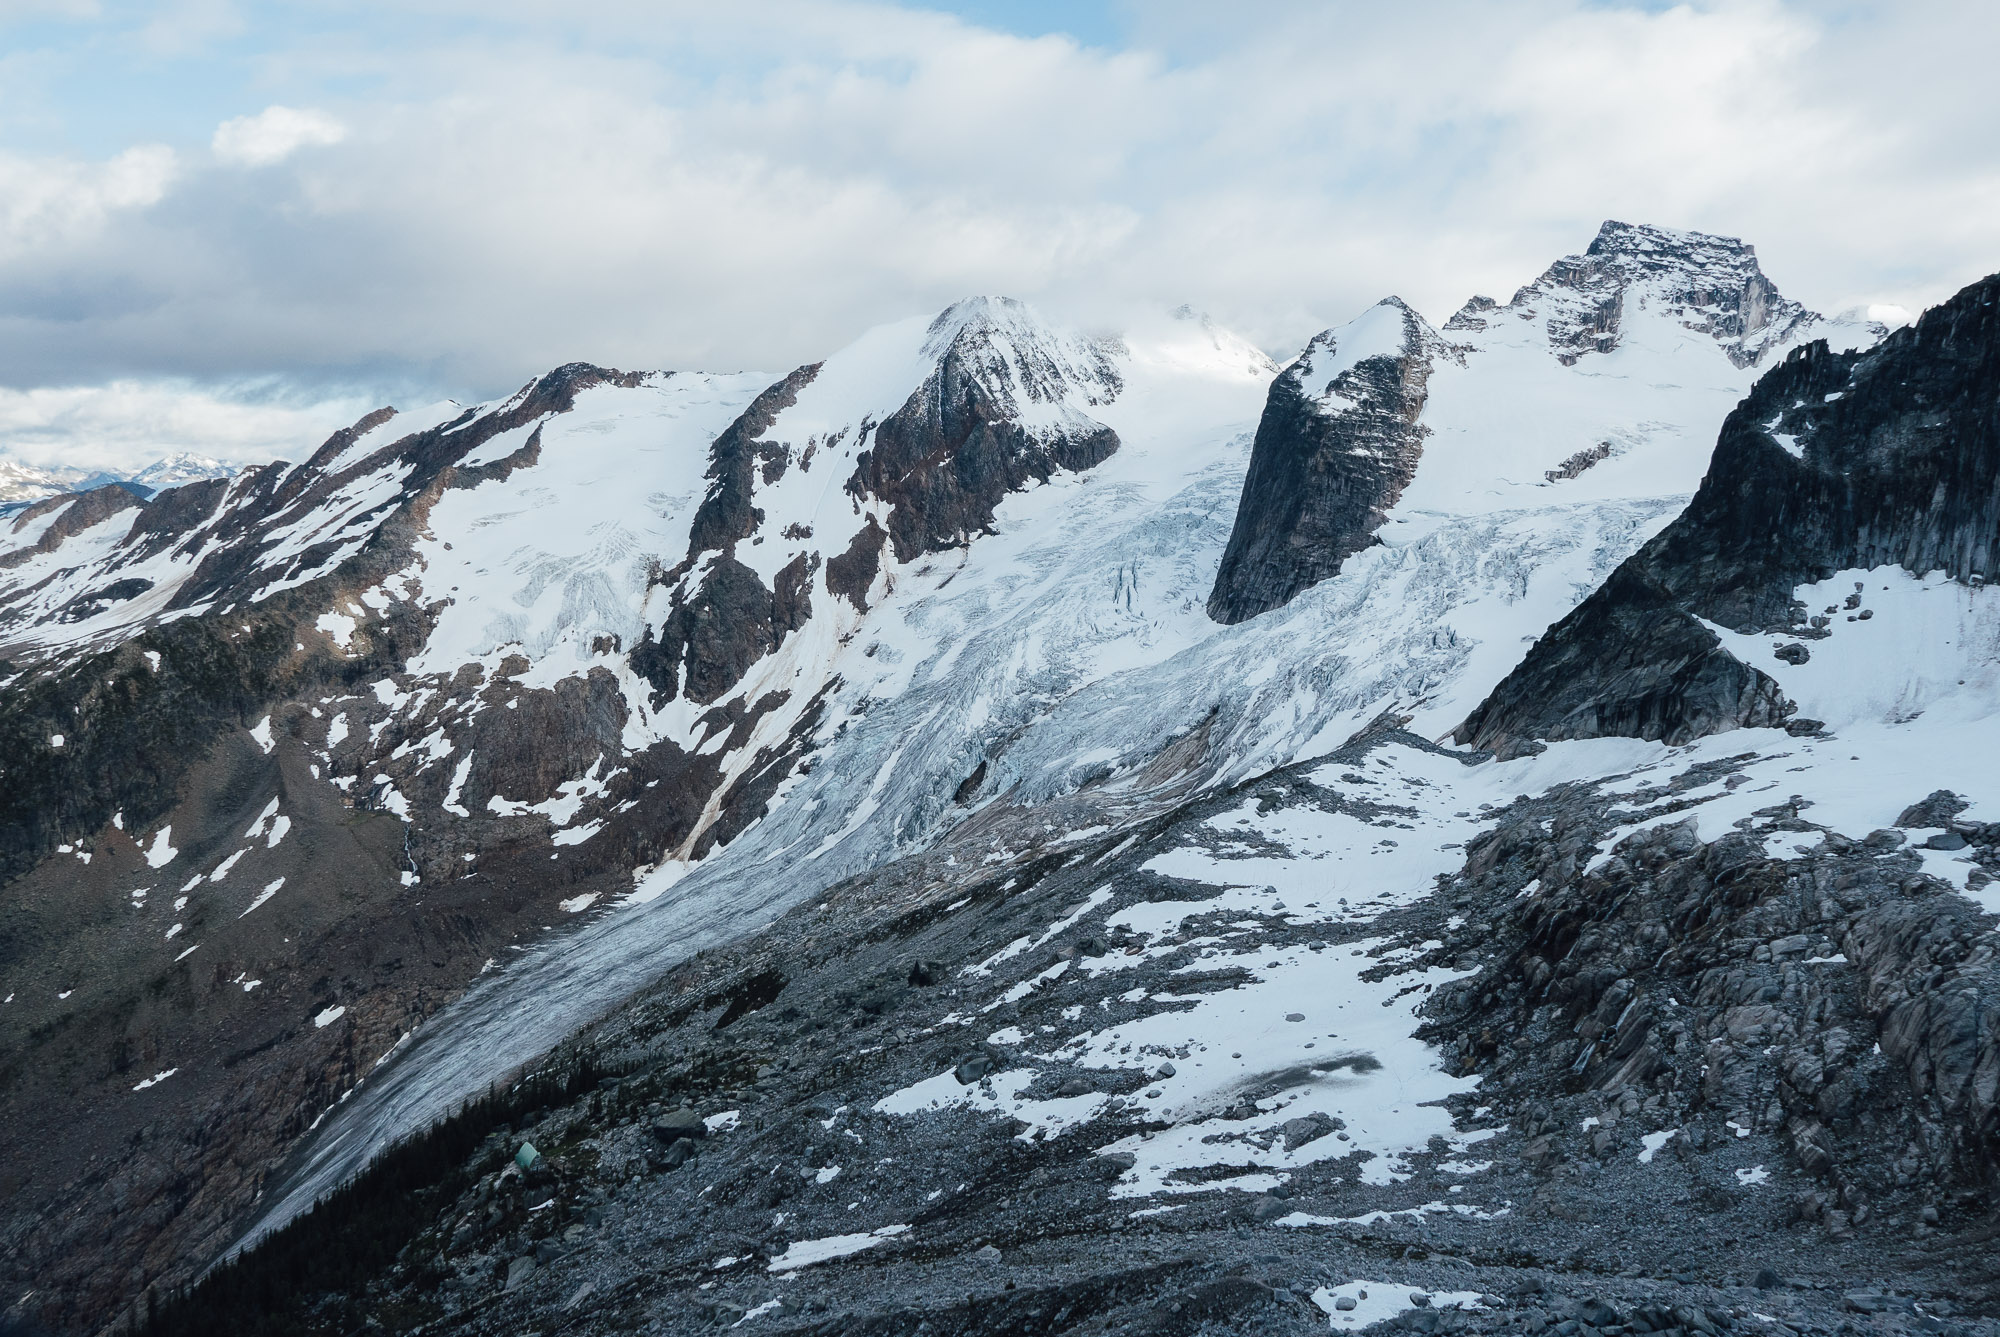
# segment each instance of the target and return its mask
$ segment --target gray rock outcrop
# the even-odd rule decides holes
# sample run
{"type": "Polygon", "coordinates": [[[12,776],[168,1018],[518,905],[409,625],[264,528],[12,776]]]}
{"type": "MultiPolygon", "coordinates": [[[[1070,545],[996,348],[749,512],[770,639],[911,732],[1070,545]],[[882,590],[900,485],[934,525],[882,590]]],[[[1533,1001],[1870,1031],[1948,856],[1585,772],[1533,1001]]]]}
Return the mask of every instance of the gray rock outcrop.
{"type": "Polygon", "coordinates": [[[1390,298],[1349,327],[1316,335],[1299,359],[1273,382],[1256,436],[1236,520],[1207,606],[1210,617],[1224,624],[1238,623],[1287,603],[1300,592],[1337,573],[1347,558],[1376,542],[1374,534],[1415,473],[1427,431],[1419,421],[1434,360],[1453,355],[1436,333],[1400,299],[1390,298]],[[1399,338],[1379,339],[1383,315],[1399,318],[1399,338]]]}

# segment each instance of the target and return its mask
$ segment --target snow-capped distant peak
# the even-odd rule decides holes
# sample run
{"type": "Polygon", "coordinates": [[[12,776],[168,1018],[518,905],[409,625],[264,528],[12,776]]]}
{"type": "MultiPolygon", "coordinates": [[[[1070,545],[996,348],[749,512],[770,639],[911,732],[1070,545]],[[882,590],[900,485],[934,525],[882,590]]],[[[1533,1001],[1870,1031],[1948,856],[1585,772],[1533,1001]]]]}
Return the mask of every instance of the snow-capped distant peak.
{"type": "Polygon", "coordinates": [[[208,457],[188,452],[176,452],[165,457],[128,477],[127,481],[158,491],[206,479],[232,477],[239,468],[208,457]]]}
{"type": "Polygon", "coordinates": [[[1807,335],[1823,318],[1781,295],[1759,267],[1754,247],[1736,238],[1611,220],[1604,223],[1585,252],[1558,260],[1534,282],[1519,289],[1504,307],[1485,296],[1472,298],[1444,327],[1449,332],[1483,332],[1503,315],[1544,325],[1549,348],[1564,365],[1620,347],[1633,320],[1664,320],[1712,339],[1739,369],[1759,365],[1772,351],[1807,335]]]}
{"type": "Polygon", "coordinates": [[[0,507],[31,503],[68,491],[83,474],[80,470],[64,468],[49,469],[20,463],[12,460],[0,459],[0,507]]]}
{"type": "Polygon", "coordinates": [[[1209,313],[1184,304],[1170,311],[1168,318],[1179,329],[1172,343],[1202,348],[1204,354],[1197,359],[1211,372],[1241,373],[1264,378],[1275,376],[1281,369],[1279,364],[1265,351],[1215,321],[1209,313]],[[1186,339],[1184,332],[1190,327],[1200,332],[1193,340],[1186,339]]]}
{"type": "Polygon", "coordinates": [[[944,372],[953,370],[975,377],[997,400],[1019,411],[1029,405],[1054,406],[1077,402],[1094,406],[1113,400],[1123,386],[1113,361],[1116,346],[1055,329],[1027,304],[1011,298],[983,296],[957,301],[932,320],[922,343],[922,355],[944,372]]]}

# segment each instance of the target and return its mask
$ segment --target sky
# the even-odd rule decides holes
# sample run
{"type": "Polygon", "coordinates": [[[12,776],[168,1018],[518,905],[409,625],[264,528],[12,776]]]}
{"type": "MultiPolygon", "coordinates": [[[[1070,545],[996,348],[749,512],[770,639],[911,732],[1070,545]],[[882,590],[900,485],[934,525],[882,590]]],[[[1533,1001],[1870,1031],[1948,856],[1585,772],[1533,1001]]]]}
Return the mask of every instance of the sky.
{"type": "Polygon", "coordinates": [[[1025,0],[933,5],[780,0],[733,6],[663,0],[301,0],[255,5],[225,0],[0,0],[0,455],[40,464],[134,468],[175,449],[240,461],[294,457],[374,405],[493,398],[568,360],[622,367],[786,370],[836,350],[871,326],[984,292],[1018,296],[1083,329],[1112,331],[1139,315],[1190,303],[1279,357],[1393,292],[1439,323],[1475,292],[1504,298],[1614,218],[1744,236],[1782,292],[1826,312],[1879,302],[1919,309],[2000,266],[2000,86],[1985,66],[2000,45],[2000,6],[1944,0],[1730,0],[1678,5],[1587,0],[1415,0],[1396,6],[1340,0],[1025,0]]]}

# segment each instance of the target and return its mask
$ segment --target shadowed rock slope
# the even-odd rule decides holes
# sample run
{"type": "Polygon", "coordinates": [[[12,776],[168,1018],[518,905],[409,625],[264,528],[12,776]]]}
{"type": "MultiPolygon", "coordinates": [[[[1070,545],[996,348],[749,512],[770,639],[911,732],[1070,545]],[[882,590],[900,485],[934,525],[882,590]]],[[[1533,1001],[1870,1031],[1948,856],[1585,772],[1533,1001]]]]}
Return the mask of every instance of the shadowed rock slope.
{"type": "Polygon", "coordinates": [[[1867,353],[1834,353],[1822,342],[1800,348],[1763,378],[1724,424],[1707,477],[1686,511],[1544,637],[1456,732],[1457,741],[1508,756],[1544,741],[1617,735],[1679,742],[1737,727],[1780,725],[1794,713],[1771,676],[1731,655],[1709,623],[1744,633],[1786,628],[1803,642],[1824,636],[1828,615],[1810,613],[1793,591],[1842,570],[1897,565],[1917,575],[1941,570],[1957,582],[1985,583],[2000,569],[2000,275],[1975,283],[1867,353]]]}
{"type": "Polygon", "coordinates": [[[1237,517],[1208,604],[1209,616],[1225,624],[1237,623],[1290,601],[1299,592],[1338,572],[1347,558],[1376,541],[1373,535],[1414,475],[1427,431],[1419,423],[1434,358],[1450,354],[1424,320],[1397,298],[1388,299],[1345,328],[1321,333],[1273,384],[1257,433],[1237,517]]]}

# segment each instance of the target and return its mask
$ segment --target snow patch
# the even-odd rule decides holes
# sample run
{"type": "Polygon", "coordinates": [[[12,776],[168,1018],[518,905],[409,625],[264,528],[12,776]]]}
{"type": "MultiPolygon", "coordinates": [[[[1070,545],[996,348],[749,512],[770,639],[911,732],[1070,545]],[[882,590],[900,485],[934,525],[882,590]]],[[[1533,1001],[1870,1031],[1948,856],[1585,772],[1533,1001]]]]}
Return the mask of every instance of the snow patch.
{"type": "Polygon", "coordinates": [[[783,1254],[771,1259],[767,1271],[780,1273],[855,1254],[875,1247],[908,1231],[908,1224],[893,1224],[865,1233],[849,1234],[790,1243],[783,1254]]]}
{"type": "Polygon", "coordinates": [[[149,866],[155,869],[163,867],[174,859],[178,852],[170,842],[172,826],[168,824],[155,833],[150,845],[143,853],[149,866]]]}
{"type": "Polygon", "coordinates": [[[282,888],[286,879],[281,876],[271,882],[261,891],[256,896],[238,918],[246,917],[250,913],[268,901],[282,888]]]}

